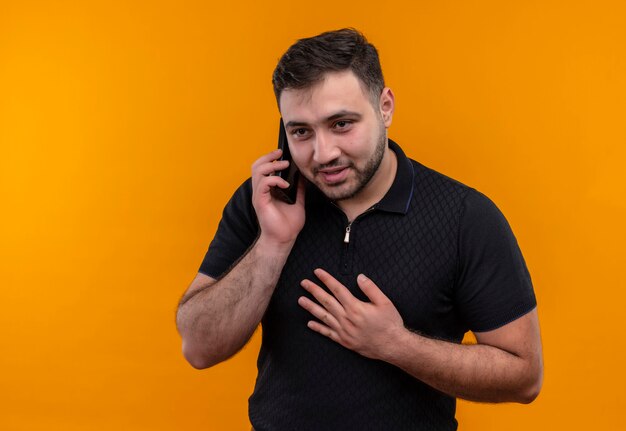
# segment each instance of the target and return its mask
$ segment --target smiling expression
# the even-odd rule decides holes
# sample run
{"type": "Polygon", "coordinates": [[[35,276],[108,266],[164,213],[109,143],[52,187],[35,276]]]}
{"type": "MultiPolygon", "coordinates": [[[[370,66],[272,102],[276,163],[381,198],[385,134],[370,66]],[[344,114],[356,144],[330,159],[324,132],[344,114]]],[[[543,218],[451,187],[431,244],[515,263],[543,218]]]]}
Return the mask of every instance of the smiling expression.
{"type": "Polygon", "coordinates": [[[322,81],[308,88],[302,89],[285,89],[280,97],[280,107],[288,138],[290,150],[294,161],[303,175],[333,201],[345,201],[367,193],[376,193],[377,184],[383,181],[379,176],[379,167],[388,155],[386,128],[390,126],[393,109],[393,94],[385,87],[375,109],[369,94],[364,89],[359,79],[350,71],[327,73],[322,81]]]}

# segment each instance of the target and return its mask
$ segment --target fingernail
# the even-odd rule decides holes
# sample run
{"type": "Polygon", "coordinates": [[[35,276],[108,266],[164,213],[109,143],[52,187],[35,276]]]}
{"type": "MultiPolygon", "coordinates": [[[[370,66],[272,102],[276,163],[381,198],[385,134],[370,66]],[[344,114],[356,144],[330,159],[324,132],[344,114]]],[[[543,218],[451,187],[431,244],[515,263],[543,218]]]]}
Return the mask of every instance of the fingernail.
{"type": "Polygon", "coordinates": [[[364,274],[359,274],[357,278],[357,281],[364,282],[368,279],[364,274]]]}

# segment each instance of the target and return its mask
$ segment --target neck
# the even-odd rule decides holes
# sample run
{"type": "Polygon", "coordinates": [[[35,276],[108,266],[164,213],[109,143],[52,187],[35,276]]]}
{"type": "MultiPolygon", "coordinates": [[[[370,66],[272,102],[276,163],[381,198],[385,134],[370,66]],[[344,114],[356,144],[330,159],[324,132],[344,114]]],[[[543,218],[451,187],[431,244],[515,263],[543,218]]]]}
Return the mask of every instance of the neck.
{"type": "Polygon", "coordinates": [[[350,199],[339,201],[337,204],[347,216],[350,221],[351,221],[380,201],[385,195],[393,183],[396,175],[397,167],[397,158],[393,150],[387,147],[384,155],[379,167],[374,175],[360,193],[350,199]]]}

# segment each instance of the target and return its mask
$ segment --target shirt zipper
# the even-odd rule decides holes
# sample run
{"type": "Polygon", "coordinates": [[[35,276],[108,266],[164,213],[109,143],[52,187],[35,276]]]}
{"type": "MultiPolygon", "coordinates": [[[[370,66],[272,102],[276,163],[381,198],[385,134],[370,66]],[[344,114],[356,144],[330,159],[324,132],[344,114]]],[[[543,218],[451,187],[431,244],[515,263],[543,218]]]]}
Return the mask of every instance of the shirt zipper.
{"type": "Polygon", "coordinates": [[[375,209],[374,205],[353,220],[349,222],[345,229],[344,238],[343,237],[344,249],[342,255],[342,274],[348,274],[350,270],[351,266],[350,237],[351,232],[353,223],[358,219],[364,216],[368,213],[375,209]]]}
{"type": "Polygon", "coordinates": [[[345,229],[345,232],[343,242],[347,245],[350,241],[350,237],[351,227],[354,222],[355,221],[359,218],[365,215],[375,209],[375,206],[373,206],[369,208],[364,212],[358,216],[352,221],[349,222],[345,229]]]}
{"type": "Polygon", "coordinates": [[[345,234],[343,242],[347,244],[349,243],[350,235],[350,231],[352,223],[351,221],[346,228],[345,230],[345,234]]]}

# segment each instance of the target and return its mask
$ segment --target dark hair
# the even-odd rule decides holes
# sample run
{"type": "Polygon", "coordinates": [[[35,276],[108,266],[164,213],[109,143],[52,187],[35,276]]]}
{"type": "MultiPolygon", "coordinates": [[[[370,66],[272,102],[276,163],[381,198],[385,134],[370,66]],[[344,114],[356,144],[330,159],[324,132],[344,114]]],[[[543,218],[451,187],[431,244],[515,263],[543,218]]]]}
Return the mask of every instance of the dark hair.
{"type": "Polygon", "coordinates": [[[291,46],[280,59],[273,73],[272,81],[277,103],[279,103],[281,93],[285,89],[300,89],[309,87],[322,80],[326,73],[342,71],[349,69],[357,76],[368,93],[373,104],[377,104],[381,93],[384,87],[384,80],[377,50],[358,30],[350,28],[337,30],[323,33],[313,37],[301,39],[291,46]]]}

